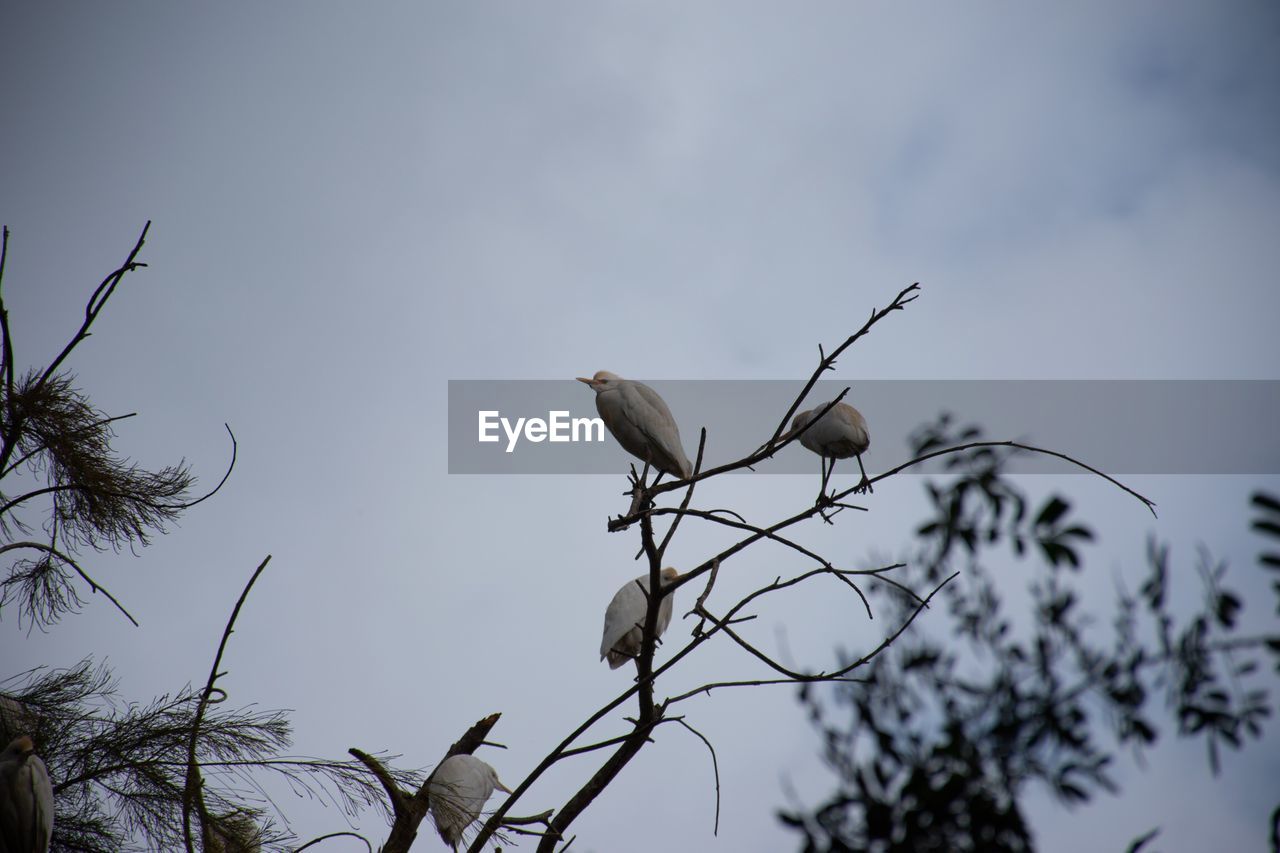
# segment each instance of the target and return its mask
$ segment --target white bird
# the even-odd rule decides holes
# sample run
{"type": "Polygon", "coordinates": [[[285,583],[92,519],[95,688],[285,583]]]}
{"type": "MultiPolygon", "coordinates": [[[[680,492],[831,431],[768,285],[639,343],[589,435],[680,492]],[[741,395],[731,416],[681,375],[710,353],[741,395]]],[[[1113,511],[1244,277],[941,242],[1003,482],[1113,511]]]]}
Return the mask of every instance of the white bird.
{"type": "Polygon", "coordinates": [[[203,853],[261,853],[263,832],[250,815],[243,811],[238,811],[219,817],[211,817],[211,825],[206,827],[207,832],[203,853]]]}
{"type": "Polygon", "coordinates": [[[665,474],[685,479],[692,475],[692,466],[684,452],[677,425],[667,405],[655,391],[641,382],[623,379],[608,371],[599,371],[590,379],[578,377],[578,381],[585,383],[596,392],[596,407],[609,431],[625,450],[665,474]]]}
{"type": "Polygon", "coordinates": [[[444,841],[456,850],[463,833],[479,816],[495,788],[507,793],[512,792],[500,782],[495,769],[483,761],[469,754],[456,754],[447,758],[437,767],[428,784],[430,808],[437,830],[444,841]]]}
{"type": "MultiPolygon", "coordinates": [[[[827,485],[837,459],[856,457],[863,478],[854,491],[872,490],[860,456],[869,448],[870,440],[866,420],[856,408],[842,402],[838,402],[799,436],[799,442],[806,448],[820,455],[822,474],[821,493],[825,494],[827,485]]],[[[792,421],[791,434],[797,433],[813,420],[828,404],[824,404],[813,409],[798,413],[792,421]]]]}
{"type": "MultiPolygon", "coordinates": [[[[640,654],[643,637],[643,627],[648,605],[649,576],[646,574],[628,582],[615,594],[606,611],[600,652],[601,660],[607,659],[611,669],[617,669],[629,660],[636,659],[640,654]]],[[[659,606],[656,625],[656,636],[661,636],[669,625],[672,615],[674,593],[663,596],[659,606]]],[[[668,567],[662,570],[660,576],[660,586],[664,589],[681,576],[676,569],[668,567]]]]}
{"type": "Polygon", "coordinates": [[[48,853],[52,834],[54,817],[53,791],[46,766],[40,758],[34,754],[34,744],[29,736],[20,736],[12,741],[0,756],[0,851],[7,853],[48,853]]]}

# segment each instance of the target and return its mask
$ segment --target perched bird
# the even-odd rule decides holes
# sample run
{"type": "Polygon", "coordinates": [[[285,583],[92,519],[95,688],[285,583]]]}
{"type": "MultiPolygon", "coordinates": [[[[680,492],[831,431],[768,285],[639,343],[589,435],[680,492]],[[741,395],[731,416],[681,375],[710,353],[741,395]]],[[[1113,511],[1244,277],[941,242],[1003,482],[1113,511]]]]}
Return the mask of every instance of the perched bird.
{"type": "Polygon", "coordinates": [[[237,811],[218,817],[210,816],[211,825],[205,826],[203,853],[261,853],[263,832],[250,814],[244,811],[237,811]]]}
{"type": "MultiPolygon", "coordinates": [[[[821,494],[825,494],[828,481],[834,469],[835,461],[853,456],[857,458],[862,478],[855,491],[872,491],[860,455],[868,450],[870,441],[866,420],[856,408],[842,402],[837,402],[799,436],[800,443],[806,448],[820,455],[822,474],[821,494]]],[[[824,411],[827,403],[813,409],[798,413],[793,419],[790,434],[794,435],[811,422],[815,416],[824,411]]]]}
{"type": "Polygon", "coordinates": [[[487,801],[495,789],[510,793],[512,792],[499,781],[496,770],[485,762],[469,754],[456,754],[447,758],[437,767],[428,784],[430,809],[439,834],[446,843],[456,850],[463,833],[480,815],[487,801]]]}
{"type": "Polygon", "coordinates": [[[12,741],[0,756],[0,851],[7,853],[48,853],[51,839],[54,817],[53,790],[45,764],[34,752],[34,744],[29,736],[20,736],[12,741]]]}
{"type": "Polygon", "coordinates": [[[676,423],[663,399],[652,389],[641,382],[623,379],[608,371],[599,371],[590,379],[578,377],[578,381],[585,383],[596,392],[596,407],[609,431],[626,451],[655,467],[659,472],[683,479],[692,475],[692,466],[684,452],[676,423]]]}
{"type": "MultiPolygon", "coordinates": [[[[611,669],[616,669],[639,656],[643,637],[643,629],[648,603],[649,576],[646,574],[628,582],[615,594],[606,611],[600,652],[601,660],[607,659],[611,669]]],[[[656,625],[656,636],[661,636],[669,625],[672,615],[674,593],[663,597],[659,606],[656,625]]],[[[663,589],[681,576],[676,569],[668,567],[661,570],[660,585],[663,589]]]]}

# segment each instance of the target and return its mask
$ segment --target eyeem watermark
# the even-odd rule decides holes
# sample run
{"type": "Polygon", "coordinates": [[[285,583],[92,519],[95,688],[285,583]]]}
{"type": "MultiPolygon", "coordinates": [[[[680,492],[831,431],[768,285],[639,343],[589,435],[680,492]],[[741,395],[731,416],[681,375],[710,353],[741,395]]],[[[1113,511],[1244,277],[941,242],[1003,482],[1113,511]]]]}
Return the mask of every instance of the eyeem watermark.
{"type": "MultiPolygon", "coordinates": [[[[986,438],[1016,440],[1065,453],[1114,476],[1142,474],[1243,475],[1280,474],[1280,444],[1275,438],[1280,416],[1280,380],[826,380],[814,386],[802,406],[808,409],[831,400],[849,386],[845,401],[857,407],[868,423],[871,443],[862,460],[872,476],[908,461],[911,439],[922,425],[935,423],[942,412],[952,413],[954,423],[979,424],[986,438]]],[[[637,460],[624,450],[597,416],[593,391],[571,377],[552,380],[449,380],[448,385],[448,471],[453,474],[597,474],[622,477],[637,460]]],[[[638,376],[664,398],[677,424],[686,456],[697,456],[701,428],[708,430],[702,468],[708,469],[745,456],[771,437],[804,384],[802,380],[652,380],[638,376]]],[[[796,441],[742,476],[796,474],[819,477],[820,459],[796,441]]],[[[1012,473],[1055,474],[1082,470],[1051,457],[1020,453],[1008,462],[1012,473]]],[[[834,476],[856,482],[859,475],[856,463],[840,462],[834,476]]],[[[911,473],[943,472],[944,459],[907,468],[911,473]]]]}
{"type": "Polygon", "coordinates": [[[478,441],[482,443],[500,442],[499,426],[506,437],[505,453],[512,453],[521,437],[530,442],[603,442],[605,434],[605,426],[602,418],[574,417],[566,410],[549,411],[547,420],[540,418],[517,418],[514,425],[497,410],[480,410],[478,414],[478,441]]]}

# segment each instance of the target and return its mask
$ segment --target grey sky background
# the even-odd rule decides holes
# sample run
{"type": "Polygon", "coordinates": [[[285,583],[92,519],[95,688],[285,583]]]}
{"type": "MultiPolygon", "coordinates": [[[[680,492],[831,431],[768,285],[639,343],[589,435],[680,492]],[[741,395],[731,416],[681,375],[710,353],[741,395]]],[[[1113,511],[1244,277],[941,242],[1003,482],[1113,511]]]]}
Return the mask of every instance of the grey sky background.
{"type": "MultiPolygon", "coordinates": [[[[502,710],[494,737],[511,748],[482,755],[511,783],[626,679],[596,661],[603,607],[636,568],[634,536],[607,535],[603,521],[624,506],[622,477],[459,477],[446,474],[446,380],[571,378],[601,369],[659,380],[796,378],[912,280],[925,292],[842,358],[835,379],[1277,379],[1280,245],[1280,10],[1269,2],[1016,5],[653,3],[225,4],[217,8],[135,3],[0,4],[0,220],[13,230],[4,284],[20,364],[46,362],[75,330],[91,288],[126,255],[147,219],[155,221],[142,259],[70,365],[100,408],[142,415],[120,426],[120,450],[153,467],[185,457],[211,486],[229,457],[223,421],[235,428],[241,457],[228,487],[141,555],[94,555],[92,570],[143,622],[138,630],[92,597],[84,614],[28,637],[11,616],[0,627],[5,672],[105,656],[118,670],[124,695],[141,699],[203,679],[236,594],[265,553],[275,557],[242,615],[227,658],[230,701],[296,709],[297,752],[341,756],[349,746],[403,753],[406,765],[429,765],[476,718],[502,710]]],[[[665,732],[575,825],[583,851],[794,849],[772,815],[789,783],[809,803],[832,786],[790,690],[692,702],[689,719],[717,743],[723,780],[721,836],[712,839],[712,774],[703,746],[682,732],[665,732]]],[[[1225,826],[1233,849],[1260,849],[1280,767],[1275,733],[1265,746],[1226,759],[1222,779],[1207,783],[1202,751],[1170,747],[1120,769],[1126,797],[1067,812],[1040,796],[1032,812],[1043,850],[1115,849],[1160,823],[1160,850],[1200,850],[1225,826]]],[[[1277,477],[1133,477],[1161,505],[1159,521],[1106,485],[1075,477],[1025,479],[1037,491],[1066,487],[1101,534],[1093,594],[1107,602],[1117,574],[1136,579],[1149,532],[1174,542],[1180,596],[1196,597],[1192,547],[1200,540],[1233,562],[1265,618],[1272,599],[1252,565],[1258,542],[1247,535],[1246,495],[1277,477]]],[[[759,619],[756,639],[815,665],[882,636],[849,600],[815,589],[759,619]]],[[[805,534],[838,561],[897,550],[921,516],[919,478],[878,486],[867,515],[805,534]]],[[[732,478],[699,496],[763,521],[812,499],[815,477],[732,478]]],[[[727,646],[690,661],[665,690],[758,671],[727,646]]],[[[724,598],[793,566],[787,554],[760,549],[722,576],[724,598]]],[[[521,805],[524,813],[559,805],[593,765],[584,760],[546,778],[521,805]]],[[[281,802],[302,838],[342,828],[341,816],[285,794],[281,802]]],[[[722,539],[687,525],[670,555],[679,568],[701,561],[722,539]]],[[[876,453],[905,451],[867,410],[876,453]]],[[[361,822],[379,840],[378,817],[361,822]]]]}

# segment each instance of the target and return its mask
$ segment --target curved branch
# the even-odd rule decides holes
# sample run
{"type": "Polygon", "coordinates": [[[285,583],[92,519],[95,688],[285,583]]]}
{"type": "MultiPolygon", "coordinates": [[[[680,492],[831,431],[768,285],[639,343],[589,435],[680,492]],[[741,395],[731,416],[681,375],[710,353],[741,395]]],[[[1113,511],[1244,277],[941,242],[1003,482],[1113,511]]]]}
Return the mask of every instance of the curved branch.
{"type": "MultiPolygon", "coordinates": [[[[1104,479],[1137,499],[1145,505],[1154,517],[1158,517],[1155,511],[1155,502],[1098,469],[1063,453],[1010,440],[993,440],[991,441],[978,441],[930,452],[903,463],[873,478],[869,478],[869,482],[874,483],[901,472],[906,469],[937,457],[980,447],[1011,447],[1061,459],[1083,469],[1104,479]]],[[[858,486],[839,492],[833,499],[837,500],[854,493],[858,486]]]]}
{"type": "Polygon", "coordinates": [[[221,480],[212,490],[201,497],[187,503],[172,505],[169,509],[188,509],[214,496],[225,484],[231,474],[237,459],[237,442],[234,434],[228,424],[224,422],[224,427],[232,440],[232,457],[228,467],[221,480]]]}
{"type": "Polygon", "coordinates": [[[746,651],[782,675],[800,682],[823,681],[842,676],[870,661],[895,641],[928,605],[935,595],[960,573],[954,573],[939,583],[921,603],[917,605],[894,633],[884,639],[876,649],[845,667],[833,671],[814,674],[799,673],[784,666],[771,658],[737,635],[729,626],[738,612],[753,600],[764,595],[796,584],[816,574],[827,573],[827,569],[817,569],[786,581],[777,581],[746,596],[727,612],[724,618],[717,618],[703,608],[699,615],[705,615],[717,629],[722,630],[746,651]]]}
{"type": "Polygon", "coordinates": [[[373,853],[373,848],[371,843],[364,836],[352,831],[339,831],[320,836],[313,839],[299,847],[295,848],[294,853],[301,853],[301,851],[327,840],[340,837],[354,837],[360,839],[365,845],[369,853],[373,853]]]}
{"type": "MultiPolygon", "coordinates": [[[[874,618],[869,602],[860,588],[846,577],[847,574],[862,574],[866,572],[847,572],[836,570],[826,558],[790,539],[781,536],[767,529],[761,528],[744,521],[734,521],[722,518],[705,511],[682,508],[661,508],[653,510],[651,514],[669,514],[690,515],[736,529],[749,530],[788,547],[814,560],[824,567],[833,571],[839,578],[856,592],[864,605],[869,618],[874,618]]],[[[705,598],[706,592],[702,598],[698,600],[700,604],[705,598]]]]}
{"type": "Polygon", "coordinates": [[[716,795],[716,802],[715,817],[713,829],[713,836],[718,836],[718,826],[720,814],[721,794],[720,780],[716,753],[712,744],[704,735],[688,723],[681,716],[673,719],[699,738],[708,748],[712,761],[716,795]]]}

